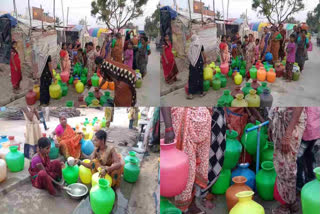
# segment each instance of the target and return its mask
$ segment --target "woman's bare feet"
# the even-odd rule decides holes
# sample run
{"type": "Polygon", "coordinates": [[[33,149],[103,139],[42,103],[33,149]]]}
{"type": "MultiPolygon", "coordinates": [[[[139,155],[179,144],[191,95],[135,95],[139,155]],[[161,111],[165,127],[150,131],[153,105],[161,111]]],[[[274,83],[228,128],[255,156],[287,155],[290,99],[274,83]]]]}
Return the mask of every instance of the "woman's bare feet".
{"type": "Polygon", "coordinates": [[[190,95],[187,95],[187,99],[192,100],[193,99],[193,95],[192,94],[188,94],[190,95]]]}
{"type": "Polygon", "coordinates": [[[205,198],[203,199],[202,200],[202,204],[206,209],[210,209],[210,210],[214,208],[215,206],[212,202],[212,201],[205,198]]]}
{"type": "Polygon", "coordinates": [[[201,210],[201,209],[196,206],[195,201],[193,201],[189,207],[187,212],[184,213],[189,214],[205,214],[205,212],[201,210]]]}

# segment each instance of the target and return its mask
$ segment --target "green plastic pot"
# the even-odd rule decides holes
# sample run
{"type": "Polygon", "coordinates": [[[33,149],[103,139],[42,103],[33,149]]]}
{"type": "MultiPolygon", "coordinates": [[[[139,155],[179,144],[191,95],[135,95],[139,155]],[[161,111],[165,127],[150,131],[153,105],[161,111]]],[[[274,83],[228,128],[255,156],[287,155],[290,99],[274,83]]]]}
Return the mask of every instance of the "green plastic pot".
{"type": "Polygon", "coordinates": [[[141,88],[142,84],[142,80],[141,79],[137,79],[135,84],[136,88],[141,88]]]}
{"type": "Polygon", "coordinates": [[[240,157],[241,151],[242,151],[242,147],[241,143],[237,140],[238,134],[235,130],[230,131],[228,130],[227,129],[226,136],[227,134],[226,143],[226,147],[224,155],[223,169],[230,169],[234,168],[237,164],[240,157]]]}
{"type": "Polygon", "coordinates": [[[221,88],[225,88],[227,84],[227,78],[223,75],[222,74],[220,78],[221,84],[221,88]]]}
{"type": "Polygon", "coordinates": [[[260,163],[262,163],[266,161],[273,161],[274,147],[274,146],[273,142],[271,142],[267,141],[266,146],[262,151],[260,157],[260,163]]]}
{"type": "Polygon", "coordinates": [[[245,77],[246,73],[246,69],[245,68],[241,68],[240,71],[240,75],[241,73],[242,77],[245,77]]]}
{"type": "Polygon", "coordinates": [[[73,107],[74,106],[74,102],[72,101],[66,101],[66,107],[73,107]]]}
{"type": "Polygon", "coordinates": [[[70,86],[71,84],[72,86],[74,79],[73,75],[72,77],[71,75],[68,82],[70,86]]]}
{"type": "MultiPolygon", "coordinates": [[[[244,133],[242,136],[241,141],[242,145],[244,146],[246,150],[250,155],[254,155],[256,154],[257,146],[257,129],[247,133],[246,135],[245,131],[246,129],[251,128],[257,125],[262,124],[258,121],[256,121],[256,124],[249,123],[245,126],[244,133]]],[[[262,151],[265,147],[268,136],[267,135],[265,132],[266,129],[264,127],[262,130],[261,128],[260,139],[260,151],[262,151]]]]}
{"type": "Polygon", "coordinates": [[[219,78],[215,77],[212,82],[213,91],[214,90],[219,90],[221,87],[221,82],[219,78]]]}
{"type": "Polygon", "coordinates": [[[248,93],[249,95],[250,90],[254,88],[251,87],[251,83],[247,82],[246,83],[244,88],[242,88],[243,93],[244,91],[244,95],[245,97],[248,93]]]}
{"type": "Polygon", "coordinates": [[[300,77],[300,72],[293,72],[293,81],[298,81],[300,77]]]}
{"type": "Polygon", "coordinates": [[[54,159],[58,158],[59,154],[59,148],[56,147],[55,144],[54,140],[51,138],[49,138],[51,144],[50,147],[49,157],[50,159],[54,159]]]}
{"type": "Polygon", "coordinates": [[[318,167],[314,169],[314,172],[316,176],[316,179],[304,185],[301,192],[301,196],[302,208],[303,214],[313,214],[320,213],[320,167],[318,167]]]}
{"type": "Polygon", "coordinates": [[[62,93],[62,96],[66,96],[68,93],[68,87],[66,83],[62,83],[61,89],[62,93]]]}
{"type": "Polygon", "coordinates": [[[86,102],[88,106],[92,103],[92,100],[96,99],[93,92],[89,92],[87,97],[85,98],[85,102],[86,102]]]}
{"type": "Polygon", "coordinates": [[[203,89],[204,91],[208,91],[210,88],[210,81],[209,80],[205,80],[203,83],[203,89]]]}
{"type": "Polygon", "coordinates": [[[170,204],[169,200],[164,197],[160,196],[160,214],[182,214],[181,210],[177,208],[171,203],[170,204]]]}
{"type": "Polygon", "coordinates": [[[92,210],[95,214],[108,214],[112,211],[115,199],[115,193],[111,187],[109,185],[109,181],[103,178],[99,179],[99,185],[95,185],[90,191],[90,202],[92,210]]]}
{"type": "Polygon", "coordinates": [[[274,187],[276,179],[276,172],[272,161],[266,161],[261,164],[262,169],[257,173],[256,178],[256,183],[257,191],[260,197],[264,200],[272,200],[274,199],[273,194],[274,196],[274,187]]]}
{"type": "Polygon", "coordinates": [[[22,152],[18,151],[18,146],[10,146],[9,148],[10,152],[5,156],[5,160],[9,170],[12,172],[18,172],[23,170],[24,168],[24,155],[22,152]]]}
{"type": "Polygon", "coordinates": [[[260,85],[257,89],[257,94],[259,95],[263,93],[264,89],[268,89],[270,92],[270,88],[267,87],[267,83],[266,82],[262,82],[261,87],[260,85]]]}
{"type": "Polygon", "coordinates": [[[230,185],[231,179],[231,170],[229,169],[222,169],[218,178],[215,184],[212,186],[211,191],[214,194],[225,194],[225,193],[230,185]]]}
{"type": "Polygon", "coordinates": [[[219,98],[218,103],[219,101],[219,100],[223,100],[224,104],[224,106],[230,107],[233,100],[234,99],[230,93],[230,90],[224,90],[223,95],[219,98]]]}
{"type": "Polygon", "coordinates": [[[137,180],[139,176],[140,172],[140,168],[139,168],[137,159],[133,158],[130,158],[129,161],[129,163],[126,163],[124,167],[124,180],[130,183],[135,183],[137,180]]]}
{"type": "Polygon", "coordinates": [[[67,162],[65,164],[66,167],[63,170],[62,168],[62,173],[63,177],[66,182],[66,183],[70,185],[70,184],[77,183],[79,176],[79,167],[77,165],[73,166],[69,166],[67,162]]]}
{"type": "Polygon", "coordinates": [[[130,163],[130,159],[132,158],[136,160],[137,160],[138,166],[140,161],[136,156],[136,152],[134,151],[129,151],[129,154],[125,157],[124,162],[125,160],[125,164],[130,163]]]}

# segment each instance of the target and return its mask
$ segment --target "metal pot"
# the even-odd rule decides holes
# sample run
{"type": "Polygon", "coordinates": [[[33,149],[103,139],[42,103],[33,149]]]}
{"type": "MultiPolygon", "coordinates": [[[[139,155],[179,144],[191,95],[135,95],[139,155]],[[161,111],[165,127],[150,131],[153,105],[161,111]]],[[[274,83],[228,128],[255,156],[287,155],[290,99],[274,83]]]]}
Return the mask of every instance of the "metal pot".
{"type": "Polygon", "coordinates": [[[66,191],[69,196],[74,199],[80,199],[88,193],[88,187],[83,184],[79,183],[76,183],[72,184],[68,186],[68,190],[66,191]]]}

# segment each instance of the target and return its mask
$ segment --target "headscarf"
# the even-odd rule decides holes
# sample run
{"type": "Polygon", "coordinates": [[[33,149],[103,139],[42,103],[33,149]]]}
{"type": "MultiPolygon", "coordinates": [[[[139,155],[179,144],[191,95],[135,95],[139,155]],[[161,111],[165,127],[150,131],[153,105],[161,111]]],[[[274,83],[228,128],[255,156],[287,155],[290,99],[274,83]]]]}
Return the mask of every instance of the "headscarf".
{"type": "Polygon", "coordinates": [[[202,45],[199,40],[198,36],[194,34],[191,38],[191,43],[189,48],[188,57],[189,60],[192,66],[195,66],[199,58],[201,53],[202,45]]]}

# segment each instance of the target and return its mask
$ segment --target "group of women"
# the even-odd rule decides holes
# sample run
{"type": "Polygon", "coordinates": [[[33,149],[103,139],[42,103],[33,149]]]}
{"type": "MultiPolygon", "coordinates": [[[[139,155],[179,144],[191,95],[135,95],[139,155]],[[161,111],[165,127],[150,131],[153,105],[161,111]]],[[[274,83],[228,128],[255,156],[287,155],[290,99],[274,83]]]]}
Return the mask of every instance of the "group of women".
{"type": "MultiPolygon", "coordinates": [[[[297,212],[300,205],[297,199],[296,184],[298,171],[298,180],[303,171],[309,171],[305,174],[313,176],[310,171],[315,160],[310,157],[309,166],[306,167],[301,159],[308,155],[315,156],[309,152],[313,150],[308,147],[314,146],[316,140],[320,138],[320,107],[293,107],[283,108],[277,107],[269,109],[241,108],[224,108],[216,107],[212,108],[200,107],[162,107],[161,109],[165,125],[165,143],[171,143],[176,140],[177,148],[185,152],[189,159],[189,174],[186,187],[180,195],[175,196],[172,202],[185,213],[204,213],[195,203],[195,197],[200,198],[206,208],[209,209],[214,207],[211,201],[213,197],[208,191],[216,181],[222,168],[224,158],[223,154],[226,148],[226,130],[237,130],[239,140],[242,136],[245,125],[249,122],[269,120],[269,140],[274,143],[274,164],[277,175],[275,190],[279,195],[276,199],[282,204],[272,211],[275,214],[288,214],[297,212]],[[311,140],[313,144],[309,143],[311,140]]],[[[314,179],[314,176],[302,182],[302,186],[307,181],[314,179]]]]}
{"type": "MultiPolygon", "coordinates": [[[[117,153],[115,147],[111,146],[107,143],[107,134],[104,130],[100,130],[95,133],[93,140],[95,148],[92,154],[88,156],[82,153],[80,141],[84,138],[83,133],[75,131],[67,122],[67,117],[62,113],[59,118],[60,123],[56,128],[52,134],[56,146],[65,159],[69,157],[75,158],[75,164],[83,165],[92,170],[92,174],[99,171],[102,178],[108,173],[112,179],[112,187],[116,188],[120,186],[121,175],[123,172],[123,163],[121,155],[117,153]],[[91,163],[86,163],[80,160],[84,158],[91,159],[91,163]]],[[[61,171],[65,164],[57,160],[50,161],[49,155],[51,144],[49,138],[41,137],[41,130],[39,124],[39,116],[37,111],[34,107],[22,108],[27,121],[25,152],[25,157],[31,159],[29,170],[32,179],[32,185],[37,188],[48,190],[49,194],[56,195],[57,192],[55,186],[59,189],[62,188],[62,175],[61,171]]]]}

